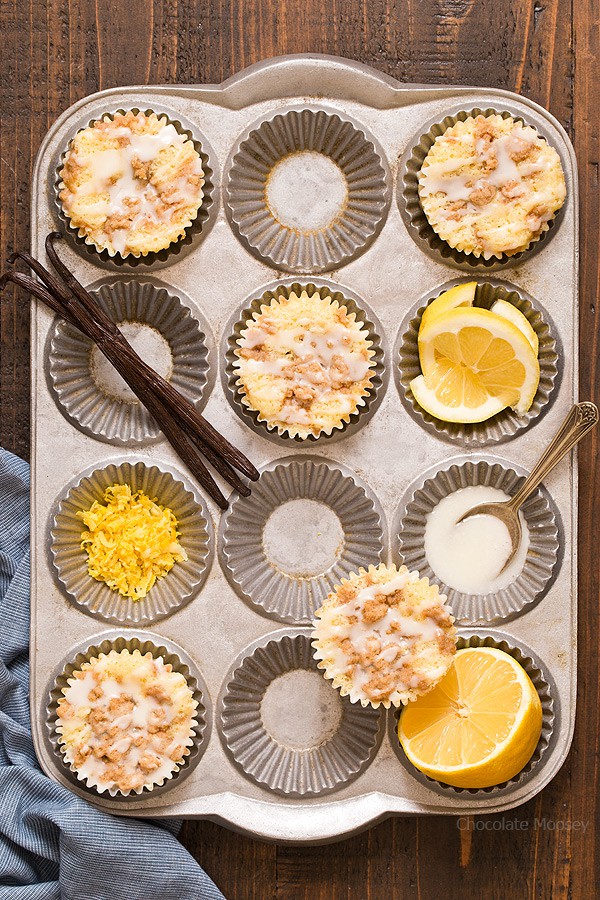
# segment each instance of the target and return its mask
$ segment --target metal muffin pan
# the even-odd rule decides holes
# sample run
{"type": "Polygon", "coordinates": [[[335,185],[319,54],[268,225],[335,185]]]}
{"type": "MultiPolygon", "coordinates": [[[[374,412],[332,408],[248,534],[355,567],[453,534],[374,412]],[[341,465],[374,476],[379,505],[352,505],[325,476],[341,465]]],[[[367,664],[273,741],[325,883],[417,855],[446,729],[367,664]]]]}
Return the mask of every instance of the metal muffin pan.
{"type": "MultiPolygon", "coordinates": [[[[267,474],[295,459],[307,463],[316,457],[332,471],[350,472],[380,514],[382,561],[389,561],[397,551],[397,530],[388,527],[410,485],[426,473],[476,458],[492,465],[499,460],[495,441],[482,447],[448,439],[407,412],[393,384],[383,395],[378,409],[359,430],[343,432],[339,441],[283,442],[239,417],[229,401],[223,349],[245,303],[282,282],[319,282],[314,273],[287,278],[240,243],[227,218],[226,204],[228,160],[255,125],[291,111],[324,109],[353,124],[374,142],[397,193],[403,180],[403,156],[434,123],[465,109],[505,109],[535,126],[560,151],[569,197],[547,240],[495,272],[506,289],[532,299],[556,344],[558,373],[548,401],[532,423],[503,437],[500,463],[520,474],[530,468],[577,397],[577,174],[572,148],[561,127],[544,109],[511,93],[481,88],[403,85],[359,63],[322,56],[293,56],[262,62],[221,85],[115,88],[80,101],[55,123],[40,149],[32,192],[33,254],[44,259],[44,234],[60,225],[54,190],[57,165],[72,134],[102,113],[129,108],[157,109],[205,138],[214,175],[213,222],[193,242],[150,267],[102,259],[68,239],[61,248],[65,260],[84,284],[95,286],[108,273],[117,283],[160,269],[159,280],[171,294],[182,297],[197,320],[208,322],[220,352],[221,383],[210,393],[204,414],[267,474]]],[[[66,769],[47,741],[45,707],[50,676],[81,649],[99,639],[100,622],[76,607],[56,578],[49,550],[49,520],[57,498],[82,474],[129,460],[179,473],[182,467],[166,442],[121,445],[92,438],[58,414],[44,371],[44,352],[54,317],[36,304],[32,317],[32,405],[34,422],[32,512],[32,694],[35,742],[43,767],[51,776],[106,810],[123,815],[207,817],[254,836],[285,842],[324,842],[353,833],[390,814],[464,814],[507,810],[530,799],[555,775],[564,760],[572,737],[575,706],[576,600],[576,461],[564,461],[544,485],[559,519],[559,563],[541,597],[499,624],[459,629],[461,633],[507,641],[507,646],[528,648],[548,681],[555,715],[543,753],[523,778],[499,790],[476,792],[445,790],[403,766],[393,739],[391,713],[384,714],[381,742],[363,767],[335,785],[335,792],[306,793],[301,779],[298,794],[258,783],[233,757],[220,716],[232,669],[252,648],[268,646],[273,635],[308,630],[304,620],[293,622],[244,597],[223,552],[223,535],[244,504],[235,496],[219,530],[219,564],[213,564],[198,595],[152,626],[154,643],[172,641],[185,650],[201,671],[212,707],[212,733],[194,770],[170,786],[137,798],[93,796],[66,769]]],[[[439,254],[418,250],[396,203],[391,203],[380,232],[339,270],[328,271],[326,283],[361,299],[380,325],[383,344],[393,346],[403,319],[414,316],[425,298],[437,296],[456,272],[439,254]]],[[[307,561],[324,559],[335,544],[335,519],[326,513],[325,532],[313,506],[311,515],[281,529],[274,556],[293,546],[299,534],[307,561]]],[[[263,726],[279,741],[286,719],[277,717],[277,691],[265,702],[263,726]]],[[[299,718],[314,715],[314,698],[296,689],[299,718]]],[[[384,355],[382,378],[397,377],[398,356],[384,355]]],[[[256,515],[247,538],[256,544],[256,531],[266,532],[256,515]]],[[[119,622],[123,637],[145,633],[119,622]]],[[[214,528],[219,526],[218,511],[208,502],[214,528]]],[[[271,522],[271,537],[279,531],[276,515],[271,522]]],[[[261,499],[260,481],[252,498],[261,499]]]]}

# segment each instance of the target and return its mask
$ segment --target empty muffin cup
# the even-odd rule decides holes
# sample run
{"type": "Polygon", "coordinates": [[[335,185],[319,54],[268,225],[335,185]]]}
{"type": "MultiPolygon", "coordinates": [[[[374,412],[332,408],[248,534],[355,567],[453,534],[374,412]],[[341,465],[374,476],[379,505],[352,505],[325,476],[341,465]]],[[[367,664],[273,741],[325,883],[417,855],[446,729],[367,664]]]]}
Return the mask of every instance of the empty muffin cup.
{"type": "Polygon", "coordinates": [[[448,785],[431,778],[418,770],[407,758],[398,740],[398,727],[399,711],[388,717],[388,738],[397,757],[406,770],[420,783],[439,794],[452,795],[457,799],[472,800],[474,796],[487,797],[512,793],[533,776],[548,756],[548,750],[560,726],[560,714],[556,688],[545,664],[527,645],[512,636],[496,630],[492,631],[461,629],[457,641],[457,651],[465,648],[492,647],[509,654],[521,665],[531,680],[540,698],[542,710],[542,728],[540,738],[531,758],[519,774],[504,783],[484,788],[461,788],[448,785]]]}
{"type": "MultiPolygon", "coordinates": [[[[162,110],[134,108],[111,111],[98,110],[98,114],[83,124],[76,134],[72,136],[57,165],[54,187],[56,215],[75,248],[87,257],[92,256],[94,262],[112,269],[116,266],[125,269],[151,266],[155,269],[167,264],[191,251],[208,232],[214,223],[218,210],[216,200],[218,193],[215,189],[217,182],[215,155],[206,138],[198,132],[195,126],[178,116],[174,117],[162,110]],[[116,117],[129,114],[149,116],[155,114],[161,123],[174,129],[177,134],[191,141],[200,160],[202,184],[201,201],[195,213],[191,212],[180,237],[171,241],[163,249],[137,253],[127,250],[108,249],[98,245],[83,227],[74,227],[60,195],[65,186],[63,179],[63,170],[72,150],[75,137],[97,123],[113,121],[116,117]]],[[[146,165],[143,147],[134,158],[136,164],[146,165]]],[[[141,168],[138,174],[145,179],[147,175],[141,168]]],[[[126,205],[122,212],[127,215],[126,205]]]]}
{"type": "Polygon", "coordinates": [[[44,713],[46,724],[46,737],[68,780],[75,786],[84,787],[92,793],[108,796],[115,801],[134,801],[169,790],[192,772],[207,746],[210,735],[211,707],[209,694],[201,674],[192,659],[174,642],[152,633],[132,631],[125,634],[114,632],[106,632],[73,648],[56,669],[50,681],[44,713]],[[149,652],[154,659],[160,659],[184,677],[192,696],[195,707],[191,721],[183,758],[179,764],[159,782],[128,791],[122,791],[115,787],[107,787],[86,776],[65,758],[65,744],[57,728],[60,723],[57,713],[58,705],[75,674],[84,664],[98,659],[101,654],[107,655],[112,651],[119,653],[124,650],[139,652],[143,658],[149,652]]]}
{"type": "MultiPolygon", "coordinates": [[[[167,288],[155,283],[137,280],[105,283],[90,291],[98,303],[117,325],[141,358],[153,368],[201,410],[205,405],[214,382],[214,366],[209,365],[213,343],[208,324],[167,288]]],[[[63,320],[56,319],[50,330],[46,347],[48,384],[59,409],[74,426],[86,434],[113,444],[130,446],[158,440],[163,435],[155,421],[121,377],[93,343],[75,327],[63,320]]]]}
{"type": "MultiPolygon", "coordinates": [[[[457,463],[421,477],[407,491],[395,518],[393,555],[410,569],[414,569],[440,587],[453,611],[457,625],[494,625],[515,617],[529,608],[540,599],[556,577],[559,557],[558,523],[556,510],[544,488],[538,488],[521,507],[523,537],[520,551],[515,558],[514,571],[508,573],[504,583],[498,580],[498,587],[487,593],[472,593],[458,589],[444,582],[435,571],[426,555],[428,531],[428,518],[443,500],[458,491],[479,486],[495,489],[508,496],[514,495],[524,480],[524,474],[490,459],[457,463]]],[[[467,499],[466,506],[472,508],[484,499],[467,499]]],[[[490,583],[494,585],[495,575],[490,583]]]]}
{"type": "Polygon", "coordinates": [[[262,787],[288,797],[318,797],[343,787],[365,770],[376,755],[382,736],[382,717],[378,711],[363,708],[339,697],[322,678],[312,657],[310,633],[299,628],[268,634],[246,650],[234,664],[225,679],[218,703],[217,726],[226,752],[238,769],[262,787]]]}
{"type": "MultiPolygon", "coordinates": [[[[373,312],[358,295],[344,287],[322,280],[303,282],[287,279],[267,286],[260,295],[248,299],[240,312],[234,313],[224,332],[221,352],[227,362],[222,371],[222,380],[227,398],[235,413],[258,434],[265,436],[278,443],[330,442],[352,435],[370,421],[382,402],[388,382],[388,371],[385,362],[385,345],[383,327],[373,312]],[[295,433],[293,428],[276,421],[270,421],[265,414],[251,405],[240,379],[238,352],[243,333],[253,324],[255,317],[280,298],[288,300],[292,294],[300,297],[304,291],[310,298],[315,294],[330,302],[333,308],[343,307],[356,325],[360,326],[360,334],[366,339],[371,354],[369,362],[369,384],[354,405],[355,409],[342,413],[336,421],[325,426],[317,433],[311,432],[305,436],[295,433]]],[[[355,335],[354,329],[348,334],[355,335]]]]}
{"type": "MultiPolygon", "coordinates": [[[[419,198],[419,175],[424,161],[436,139],[459,122],[463,122],[470,117],[499,115],[504,119],[513,118],[516,122],[534,127],[541,138],[547,138],[536,122],[524,122],[521,114],[504,109],[498,110],[491,108],[475,108],[448,114],[442,121],[433,120],[426,124],[423,131],[412,139],[400,159],[397,192],[398,205],[409,234],[422,251],[438,262],[442,262],[472,272],[489,272],[515,264],[545,246],[560,222],[561,212],[560,208],[546,224],[538,237],[533,238],[528,248],[512,255],[503,254],[500,258],[492,256],[488,259],[455,249],[436,233],[427,219],[419,198]]],[[[563,171],[568,168],[563,164],[563,171]]]]}
{"type": "Polygon", "coordinates": [[[473,306],[489,310],[496,300],[504,300],[510,303],[525,316],[537,336],[539,342],[538,357],[540,369],[540,379],[532,405],[526,413],[520,415],[508,407],[485,421],[474,424],[447,422],[432,416],[418,404],[410,388],[411,381],[422,374],[419,358],[418,335],[423,313],[427,305],[451,287],[467,281],[463,279],[453,280],[430,292],[411,309],[400,326],[393,354],[395,382],[403,405],[413,419],[437,436],[470,447],[481,447],[509,439],[537,421],[549,407],[560,377],[558,365],[559,349],[556,329],[546,310],[542,310],[540,303],[520,288],[493,278],[478,283],[473,306]]]}
{"type": "Polygon", "coordinates": [[[205,502],[192,486],[174,469],[148,464],[140,460],[130,459],[123,461],[115,461],[102,468],[91,469],[76,477],[65,489],[54,504],[50,520],[50,558],[60,586],[74,604],[87,614],[107,622],[130,625],[147,625],[171,615],[194,598],[199,592],[209,573],[213,552],[212,522],[205,502]],[[186,560],[177,561],[164,576],[158,578],[145,597],[138,600],[122,595],[88,574],[88,556],[81,547],[82,533],[86,528],[77,512],[89,510],[94,501],[102,502],[105,490],[114,484],[129,485],[133,494],[140,489],[151,499],[172,511],[177,521],[178,541],[187,556],[186,560]]]}
{"type": "Polygon", "coordinates": [[[376,498],[367,486],[350,470],[324,459],[302,456],[277,460],[264,468],[249,497],[234,496],[228,510],[222,515],[219,533],[219,557],[225,574],[236,593],[258,611],[274,619],[295,624],[308,624],[313,621],[315,611],[335,584],[362,565],[377,564],[383,560],[385,549],[385,528],[383,512],[376,498]]]}
{"type": "Polygon", "coordinates": [[[391,176],[382,150],[364,127],[332,110],[302,107],[268,117],[251,126],[234,147],[225,174],[226,212],[234,233],[251,253],[268,264],[290,272],[324,272],[344,264],[361,254],[380,232],[388,212],[391,196],[391,176]]]}

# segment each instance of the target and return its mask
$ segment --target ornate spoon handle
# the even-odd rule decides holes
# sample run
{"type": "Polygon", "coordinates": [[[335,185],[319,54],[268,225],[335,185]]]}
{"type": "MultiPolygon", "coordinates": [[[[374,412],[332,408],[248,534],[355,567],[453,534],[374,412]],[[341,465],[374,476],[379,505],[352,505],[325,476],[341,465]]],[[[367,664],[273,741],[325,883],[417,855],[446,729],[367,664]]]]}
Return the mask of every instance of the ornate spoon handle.
{"type": "Polygon", "coordinates": [[[599,416],[598,408],[591,402],[582,402],[573,406],[557,433],[519,490],[511,499],[508,504],[515,512],[527,498],[562,459],[598,422],[599,416]]]}

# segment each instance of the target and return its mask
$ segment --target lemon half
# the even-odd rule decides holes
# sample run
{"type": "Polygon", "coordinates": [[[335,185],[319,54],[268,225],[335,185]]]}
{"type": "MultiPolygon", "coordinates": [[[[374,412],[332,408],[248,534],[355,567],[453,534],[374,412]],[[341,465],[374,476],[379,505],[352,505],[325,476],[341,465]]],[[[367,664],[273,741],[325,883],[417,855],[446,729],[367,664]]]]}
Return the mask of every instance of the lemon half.
{"type": "Polygon", "coordinates": [[[542,727],[542,710],[539,696],[528,674],[512,656],[496,648],[483,647],[457,650],[453,665],[432,691],[407,705],[401,713],[398,726],[399,740],[410,762],[427,775],[446,784],[466,788],[482,788],[500,784],[516,776],[530,760],[538,743],[542,727]]]}

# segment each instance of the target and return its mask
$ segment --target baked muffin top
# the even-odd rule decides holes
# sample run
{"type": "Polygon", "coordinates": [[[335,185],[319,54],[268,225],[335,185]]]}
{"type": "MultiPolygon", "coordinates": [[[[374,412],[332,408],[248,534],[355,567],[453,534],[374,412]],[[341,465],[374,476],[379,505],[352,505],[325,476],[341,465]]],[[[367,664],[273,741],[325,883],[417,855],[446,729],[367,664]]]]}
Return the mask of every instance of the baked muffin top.
{"type": "Polygon", "coordinates": [[[382,565],[361,569],[344,580],[328,595],[323,605],[316,613],[313,644],[318,665],[343,695],[349,695],[352,702],[360,701],[363,706],[397,706],[431,690],[449,668],[455,651],[455,630],[450,609],[435,585],[403,566],[399,569],[382,565]]]}
{"type": "Polygon", "coordinates": [[[141,256],[164,249],[184,235],[185,230],[197,216],[203,197],[204,176],[201,159],[192,142],[164,118],[153,114],[127,112],[103,119],[77,133],[70,144],[60,176],[62,181],[59,195],[65,214],[86,241],[111,254],[141,256]]]}
{"type": "Polygon", "coordinates": [[[548,228],[548,223],[564,203],[566,192],[564,176],[557,151],[546,142],[534,128],[499,115],[479,116],[456,123],[437,138],[426,156],[418,177],[419,196],[424,213],[435,232],[451,246],[463,252],[486,258],[508,256],[523,251],[548,228]]]}
{"type": "Polygon", "coordinates": [[[280,431],[304,438],[311,434],[317,436],[342,426],[364,402],[364,397],[368,394],[375,363],[367,330],[344,306],[315,292],[310,296],[304,290],[299,295],[293,292],[287,298],[283,295],[263,306],[245,326],[237,343],[235,368],[243,404],[259,412],[259,418],[280,431]]]}
{"type": "Polygon", "coordinates": [[[83,664],[68,681],[57,709],[59,739],[66,761],[73,765],[81,777],[100,791],[111,790],[127,793],[158,784],[175,771],[189,752],[196,702],[185,678],[161,658],[125,649],[120,652],[113,650],[83,664]]]}

